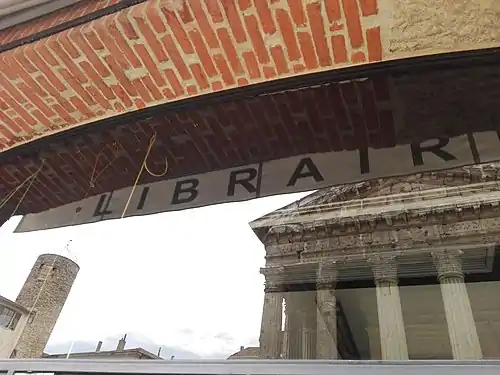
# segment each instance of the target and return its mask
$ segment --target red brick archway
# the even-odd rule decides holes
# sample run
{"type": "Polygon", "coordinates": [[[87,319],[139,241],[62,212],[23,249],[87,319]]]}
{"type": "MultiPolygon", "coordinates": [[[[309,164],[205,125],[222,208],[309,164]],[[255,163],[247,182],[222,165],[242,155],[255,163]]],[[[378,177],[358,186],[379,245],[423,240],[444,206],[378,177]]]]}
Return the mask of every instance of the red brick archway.
{"type": "MultiPolygon", "coordinates": [[[[388,12],[384,0],[330,0],[326,1],[280,0],[257,1],[245,0],[126,0],[99,0],[83,2],[0,32],[0,188],[4,197],[13,191],[44,163],[44,167],[26,196],[20,189],[0,213],[3,219],[8,218],[21,200],[16,212],[22,214],[41,211],[132,184],[153,133],[159,136],[151,157],[151,168],[160,168],[167,154],[170,168],[167,179],[301,154],[368,148],[384,148],[438,136],[457,135],[480,130],[495,130],[499,115],[496,102],[498,82],[498,51],[494,49],[430,56],[405,61],[391,50],[391,35],[383,12],[388,12]]],[[[485,47],[476,45],[465,49],[485,47]]]]}

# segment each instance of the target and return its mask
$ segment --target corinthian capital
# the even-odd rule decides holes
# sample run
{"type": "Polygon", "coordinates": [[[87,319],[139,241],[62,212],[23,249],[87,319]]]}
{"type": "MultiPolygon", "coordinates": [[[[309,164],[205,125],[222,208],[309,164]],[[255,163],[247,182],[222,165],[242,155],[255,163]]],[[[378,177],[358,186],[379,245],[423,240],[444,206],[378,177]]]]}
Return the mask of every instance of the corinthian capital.
{"type": "Polygon", "coordinates": [[[435,263],[437,270],[439,279],[446,277],[463,277],[461,258],[463,251],[459,250],[439,250],[431,253],[435,263]]]}
{"type": "Polygon", "coordinates": [[[337,271],[335,262],[331,261],[324,261],[318,264],[317,277],[317,289],[331,289],[336,281],[337,271]]]}
{"type": "Polygon", "coordinates": [[[385,281],[392,281],[397,282],[397,270],[396,255],[392,254],[377,253],[368,256],[368,261],[372,268],[374,276],[376,282],[385,281]]]}
{"type": "Polygon", "coordinates": [[[260,273],[265,276],[265,292],[272,292],[281,291],[284,279],[284,267],[280,266],[261,268],[260,273]]]}

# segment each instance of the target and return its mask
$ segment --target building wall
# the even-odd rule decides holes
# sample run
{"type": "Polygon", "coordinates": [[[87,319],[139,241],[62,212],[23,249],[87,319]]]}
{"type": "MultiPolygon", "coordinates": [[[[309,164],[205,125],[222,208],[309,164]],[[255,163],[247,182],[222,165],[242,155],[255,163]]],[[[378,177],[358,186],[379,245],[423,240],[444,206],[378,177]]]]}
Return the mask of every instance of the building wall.
{"type": "Polygon", "coordinates": [[[15,349],[15,358],[40,358],[60,315],[79,270],[79,266],[71,260],[64,257],[52,254],[44,254],[39,257],[32,269],[16,301],[33,313],[28,317],[28,321],[15,349]]]}
{"type": "Polygon", "coordinates": [[[400,58],[408,56],[493,47],[497,46],[500,39],[500,30],[496,25],[500,15],[500,3],[496,0],[379,0],[379,5],[382,13],[386,15],[384,23],[389,26],[385,40],[385,53],[388,58],[400,58]]]}
{"type": "Polygon", "coordinates": [[[28,316],[27,314],[22,314],[14,330],[7,329],[0,327],[0,359],[6,359],[10,358],[12,351],[16,345],[26,325],[28,316]]]}

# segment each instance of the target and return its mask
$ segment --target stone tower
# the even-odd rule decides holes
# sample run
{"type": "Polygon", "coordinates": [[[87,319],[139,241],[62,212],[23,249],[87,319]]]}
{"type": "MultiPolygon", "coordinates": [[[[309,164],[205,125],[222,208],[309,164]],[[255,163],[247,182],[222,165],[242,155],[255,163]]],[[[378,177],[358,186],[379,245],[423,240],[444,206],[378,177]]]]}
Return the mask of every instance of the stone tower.
{"type": "Polygon", "coordinates": [[[31,311],[27,324],[12,355],[16,358],[40,358],[53,330],[79,271],[79,266],[71,260],[60,255],[48,254],[42,254],[37,260],[16,300],[20,304],[31,311]]]}

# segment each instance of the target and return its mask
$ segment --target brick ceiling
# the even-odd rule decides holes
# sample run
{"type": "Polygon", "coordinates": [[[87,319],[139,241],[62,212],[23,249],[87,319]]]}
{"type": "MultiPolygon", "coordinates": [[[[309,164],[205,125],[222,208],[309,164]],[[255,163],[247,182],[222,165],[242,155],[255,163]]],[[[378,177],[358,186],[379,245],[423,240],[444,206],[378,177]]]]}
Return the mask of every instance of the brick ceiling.
{"type": "MultiPolygon", "coordinates": [[[[70,136],[52,137],[6,153],[0,168],[0,189],[7,194],[38,169],[43,158],[43,169],[17,209],[17,214],[38,212],[108,191],[133,185],[152,135],[157,133],[157,140],[148,161],[151,170],[160,174],[163,170],[166,155],[169,167],[166,179],[307,153],[357,149],[361,147],[383,148],[433,136],[451,136],[471,132],[470,119],[474,119],[477,131],[494,129],[491,119],[500,118],[500,107],[495,104],[500,84],[500,63],[494,69],[468,67],[470,80],[459,80],[464,69],[443,67],[431,72],[387,74],[377,74],[366,79],[336,83],[316,81],[301,88],[280,88],[273,92],[260,93],[255,89],[248,95],[245,90],[227,95],[157,108],[92,126],[75,129],[70,136]],[[421,123],[429,123],[429,127],[422,127],[421,123]]],[[[0,213],[7,219],[26,190],[20,189],[0,213]]],[[[141,183],[154,181],[152,176],[144,173],[141,183]]],[[[328,74],[323,79],[330,81],[328,74]]]]}
{"type": "MultiPolygon", "coordinates": [[[[455,83],[464,71],[442,69],[428,76],[390,73],[367,74],[367,79],[340,83],[343,76],[329,76],[331,68],[381,61],[382,51],[377,0],[332,0],[316,1],[294,0],[202,0],[98,1],[82,2],[34,21],[0,32],[0,174],[0,193],[5,197],[44,163],[43,169],[17,209],[18,214],[37,212],[107,191],[132,185],[152,134],[159,134],[151,156],[151,169],[162,170],[165,154],[169,161],[169,178],[305,153],[369,147],[386,147],[439,133],[462,133],[470,129],[457,123],[455,109],[458,103],[471,113],[487,116],[498,115],[489,103],[488,91],[498,87],[500,72],[481,69],[473,72],[479,79],[460,80],[459,88],[455,83]],[[427,118],[429,111],[436,111],[435,92],[447,93],[439,107],[442,121],[427,118]],[[420,125],[425,119],[432,123],[430,135],[420,125]],[[453,122],[458,124],[451,130],[445,126],[453,122]],[[300,80],[290,77],[302,75],[300,80]]],[[[0,220],[8,218],[23,195],[21,189],[0,212],[0,220]]],[[[353,78],[352,67],[340,71],[353,78]]]]}

